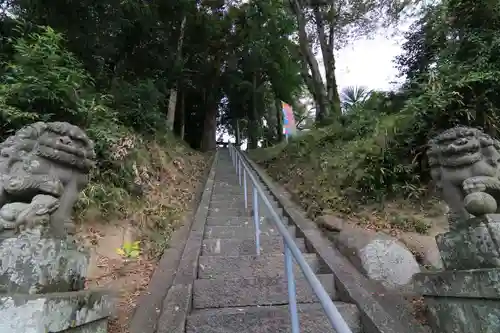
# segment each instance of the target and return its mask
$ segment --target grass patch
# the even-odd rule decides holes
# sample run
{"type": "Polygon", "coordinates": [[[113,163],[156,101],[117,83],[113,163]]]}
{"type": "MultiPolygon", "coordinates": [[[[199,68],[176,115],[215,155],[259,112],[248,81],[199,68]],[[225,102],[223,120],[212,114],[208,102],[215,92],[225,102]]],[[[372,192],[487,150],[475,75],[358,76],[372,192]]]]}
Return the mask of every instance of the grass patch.
{"type": "Polygon", "coordinates": [[[148,252],[150,257],[158,257],[169,244],[171,234],[182,224],[182,218],[196,194],[196,188],[208,164],[210,155],[200,153],[193,150],[173,137],[168,135],[147,138],[131,135],[121,141],[110,154],[114,157],[106,170],[100,169],[94,170],[91,182],[81,194],[76,209],[76,218],[80,223],[91,222],[105,223],[109,221],[121,221],[132,224],[136,229],[141,231],[141,237],[143,241],[143,250],[148,252]]]}
{"type": "Polygon", "coordinates": [[[394,120],[390,116],[382,119],[376,127],[365,136],[356,135],[338,125],[313,130],[299,137],[293,138],[288,143],[281,143],[273,147],[257,149],[249,152],[250,157],[265,168],[270,176],[284,185],[296,202],[300,204],[310,218],[314,219],[319,216],[331,214],[343,216],[355,220],[361,224],[371,224],[390,229],[394,228],[406,231],[414,231],[426,234],[431,227],[431,221],[421,213],[439,202],[429,201],[430,196],[426,186],[422,185],[414,165],[399,158],[398,146],[392,143],[397,137],[389,130],[394,120]],[[395,210],[386,208],[395,205],[399,208],[395,210]]]}

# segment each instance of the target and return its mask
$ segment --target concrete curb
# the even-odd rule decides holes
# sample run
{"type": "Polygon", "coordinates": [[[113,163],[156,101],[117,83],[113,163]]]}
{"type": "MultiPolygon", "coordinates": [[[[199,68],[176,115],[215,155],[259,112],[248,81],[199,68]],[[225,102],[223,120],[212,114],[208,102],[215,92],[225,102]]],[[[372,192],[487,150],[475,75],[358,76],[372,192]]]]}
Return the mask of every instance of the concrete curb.
{"type": "Polygon", "coordinates": [[[361,313],[361,317],[364,333],[429,333],[428,329],[417,322],[409,311],[409,304],[399,295],[389,293],[379,284],[364,277],[331,243],[322,233],[318,226],[312,221],[306,218],[304,213],[290,200],[287,192],[280,186],[274,183],[266,173],[244,153],[242,153],[245,158],[256,174],[278,202],[280,207],[283,208],[284,214],[297,228],[297,234],[305,237],[307,248],[319,255],[335,276],[335,283],[340,300],[356,304],[361,313]]]}
{"type": "Polygon", "coordinates": [[[193,284],[197,277],[197,273],[198,259],[200,255],[202,246],[204,230],[209,210],[209,205],[213,190],[215,171],[219,152],[217,152],[214,158],[214,162],[211,169],[199,204],[195,214],[190,232],[183,251],[182,256],[171,287],[164,301],[161,313],[159,317],[156,333],[185,333],[186,319],[191,310],[192,304],[193,284]]]}
{"type": "Polygon", "coordinates": [[[190,232],[198,223],[198,219],[203,217],[199,209],[207,206],[207,209],[200,210],[208,212],[208,201],[211,196],[217,158],[217,152],[212,158],[212,164],[208,172],[206,172],[207,179],[204,185],[200,185],[197,198],[192,205],[193,208],[191,213],[185,217],[185,222],[182,227],[172,233],[170,247],[165,250],[152,276],[146,292],[138,299],[138,304],[129,324],[129,333],[153,333],[157,332],[158,324],[158,319],[165,309],[164,303],[170,298],[168,294],[172,288],[170,299],[176,295],[181,294],[191,288],[173,288],[178,280],[179,273],[183,274],[181,267],[189,240],[190,232]]]}

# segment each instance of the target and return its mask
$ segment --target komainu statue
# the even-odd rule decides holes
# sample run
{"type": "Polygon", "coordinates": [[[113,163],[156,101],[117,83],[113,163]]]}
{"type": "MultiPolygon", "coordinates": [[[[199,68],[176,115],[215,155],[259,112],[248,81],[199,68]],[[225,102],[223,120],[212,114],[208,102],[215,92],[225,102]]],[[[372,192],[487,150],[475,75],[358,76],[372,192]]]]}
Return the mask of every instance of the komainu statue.
{"type": "Polygon", "coordinates": [[[486,214],[497,213],[499,208],[497,203],[500,198],[500,142],[479,130],[465,127],[456,127],[443,132],[429,142],[428,156],[432,177],[441,193],[444,201],[448,204],[452,216],[449,227],[454,228],[456,223],[468,220],[471,216],[482,216],[486,214]]]}
{"type": "Polygon", "coordinates": [[[87,251],[77,244],[71,235],[74,231],[72,212],[80,191],[89,183],[89,173],[94,166],[95,155],[93,143],[80,128],[64,122],[38,122],[21,129],[0,144],[0,332],[90,332],[87,324],[96,326],[95,332],[105,332],[105,319],[108,315],[109,301],[106,293],[102,291],[84,290],[89,258],[87,251]]]}
{"type": "MultiPolygon", "coordinates": [[[[39,122],[20,130],[0,145],[0,204],[2,208],[0,212],[0,229],[24,228],[27,223],[33,223],[25,218],[26,213],[20,212],[16,215],[10,204],[7,208],[5,203],[14,202],[28,203],[38,195],[48,195],[58,199],[57,202],[41,200],[49,206],[45,209],[52,209],[50,223],[54,233],[64,236],[66,232],[72,232],[71,213],[79,193],[88,183],[88,173],[93,166],[95,155],[93,143],[80,128],[63,122],[45,123],[39,122]]],[[[37,206],[41,210],[43,205],[39,197],[37,202],[32,202],[30,206],[37,206]]],[[[34,209],[28,206],[25,210],[34,209]]]]}
{"type": "Polygon", "coordinates": [[[427,306],[428,322],[435,332],[443,333],[470,332],[500,332],[500,217],[498,204],[500,197],[500,142],[477,129],[462,127],[456,127],[442,133],[430,141],[428,154],[432,176],[441,192],[442,198],[448,205],[452,215],[449,219],[450,230],[436,236],[436,242],[443,262],[444,272],[425,272],[413,275],[415,290],[422,295],[427,306]]]}

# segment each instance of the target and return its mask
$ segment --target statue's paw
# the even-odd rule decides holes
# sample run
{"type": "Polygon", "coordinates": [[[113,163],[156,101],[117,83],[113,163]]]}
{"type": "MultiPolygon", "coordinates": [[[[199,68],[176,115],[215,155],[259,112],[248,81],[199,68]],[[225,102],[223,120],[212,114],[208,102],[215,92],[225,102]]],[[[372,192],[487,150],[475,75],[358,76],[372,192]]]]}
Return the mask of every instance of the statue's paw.
{"type": "Polygon", "coordinates": [[[17,226],[15,222],[11,222],[3,221],[1,222],[0,223],[0,230],[15,230],[17,226]]]}
{"type": "Polygon", "coordinates": [[[26,228],[25,224],[20,224],[22,225],[18,225],[16,228],[16,233],[19,233],[25,230],[26,230],[26,228]]]}
{"type": "Polygon", "coordinates": [[[475,192],[467,195],[464,199],[464,205],[467,212],[475,216],[482,216],[482,215],[495,213],[497,210],[497,203],[494,197],[487,193],[483,192],[475,192]]]}
{"type": "Polygon", "coordinates": [[[71,220],[68,220],[64,222],[64,228],[66,232],[70,235],[72,235],[76,233],[76,227],[75,223],[71,220]]]}
{"type": "Polygon", "coordinates": [[[469,179],[471,180],[465,180],[463,183],[463,189],[465,193],[470,194],[476,192],[485,192],[487,187],[485,183],[483,182],[476,181],[473,179],[469,179]]]}

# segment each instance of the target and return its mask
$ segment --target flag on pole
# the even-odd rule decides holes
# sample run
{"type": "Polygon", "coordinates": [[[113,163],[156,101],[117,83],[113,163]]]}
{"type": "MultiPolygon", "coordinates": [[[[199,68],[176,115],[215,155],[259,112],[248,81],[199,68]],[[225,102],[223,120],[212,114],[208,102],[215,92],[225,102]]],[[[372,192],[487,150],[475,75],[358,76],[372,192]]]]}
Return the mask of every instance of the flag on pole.
{"type": "Polygon", "coordinates": [[[294,116],[292,108],[288,103],[282,102],[282,107],[284,123],[283,128],[284,133],[287,137],[296,133],[296,128],[294,116]]]}

